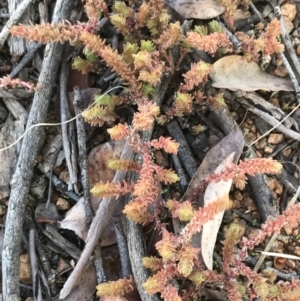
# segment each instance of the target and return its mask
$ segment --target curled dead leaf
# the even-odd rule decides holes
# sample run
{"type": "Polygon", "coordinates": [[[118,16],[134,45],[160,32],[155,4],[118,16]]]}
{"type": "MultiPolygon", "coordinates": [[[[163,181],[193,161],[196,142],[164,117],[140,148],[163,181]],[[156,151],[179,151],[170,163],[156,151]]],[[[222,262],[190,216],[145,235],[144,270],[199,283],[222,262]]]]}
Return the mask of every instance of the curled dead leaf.
{"type": "Polygon", "coordinates": [[[274,257],[274,267],[279,270],[283,270],[285,266],[287,258],[286,260],[286,258],[278,257],[274,257]]]}

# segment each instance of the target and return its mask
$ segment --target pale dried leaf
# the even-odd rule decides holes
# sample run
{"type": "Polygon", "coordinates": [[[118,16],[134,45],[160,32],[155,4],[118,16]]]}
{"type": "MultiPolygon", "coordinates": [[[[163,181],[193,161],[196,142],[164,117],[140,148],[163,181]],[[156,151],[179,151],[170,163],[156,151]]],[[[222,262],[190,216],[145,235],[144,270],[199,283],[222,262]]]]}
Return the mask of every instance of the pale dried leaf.
{"type": "MultiPolygon", "coordinates": [[[[214,219],[209,221],[203,225],[201,241],[202,249],[202,257],[205,264],[208,269],[212,270],[213,260],[213,252],[217,237],[218,232],[221,224],[224,213],[223,210],[214,216],[214,219]]],[[[204,198],[204,206],[209,204],[223,197],[228,197],[229,192],[232,184],[232,180],[224,181],[223,180],[218,182],[210,182],[205,191],[204,198]]],[[[235,152],[233,152],[219,165],[215,171],[215,173],[219,173],[227,166],[231,163],[234,157],[235,152]]]]}
{"type": "Polygon", "coordinates": [[[61,221],[60,226],[61,229],[66,229],[74,231],[76,235],[85,241],[87,236],[88,230],[87,224],[86,221],[86,216],[84,204],[84,200],[82,197],[67,213],[63,221],[61,221]]]}
{"type": "MultiPolygon", "coordinates": [[[[180,201],[183,202],[191,198],[194,193],[194,189],[203,180],[214,172],[221,163],[231,154],[235,151],[233,162],[236,164],[242,152],[244,141],[243,135],[241,131],[238,126],[235,126],[228,135],[224,138],[217,144],[208,151],[204,159],[190,182],[189,186],[184,195],[180,201]]],[[[179,234],[186,224],[181,222],[177,219],[173,219],[174,230],[176,234],[179,234]]],[[[201,243],[200,233],[196,233],[193,237],[192,243],[193,247],[198,248],[202,248],[201,243]]],[[[196,209],[203,206],[204,199],[204,195],[200,194],[197,201],[196,199],[196,209]]]]}
{"type": "Polygon", "coordinates": [[[259,66],[254,61],[248,62],[244,57],[237,55],[231,55],[222,58],[215,62],[209,77],[212,79],[212,86],[219,88],[226,88],[234,91],[238,90],[247,91],[263,90],[270,91],[293,91],[294,88],[290,79],[285,78],[281,78],[273,76],[261,70],[259,66]]]}
{"type": "Polygon", "coordinates": [[[186,19],[192,18],[199,19],[211,19],[216,17],[222,14],[225,10],[224,6],[217,0],[166,0],[166,3],[170,6],[186,19]]]}

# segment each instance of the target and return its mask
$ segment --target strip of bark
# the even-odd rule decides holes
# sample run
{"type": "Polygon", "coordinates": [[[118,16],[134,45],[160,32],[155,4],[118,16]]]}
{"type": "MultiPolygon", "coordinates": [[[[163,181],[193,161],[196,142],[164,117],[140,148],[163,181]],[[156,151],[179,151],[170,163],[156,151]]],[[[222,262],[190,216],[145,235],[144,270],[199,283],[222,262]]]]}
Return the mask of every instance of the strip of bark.
{"type": "Polygon", "coordinates": [[[180,158],[190,178],[192,178],[196,172],[198,168],[197,164],[192,154],[191,150],[181,129],[177,121],[171,121],[171,122],[167,124],[167,129],[172,138],[180,144],[178,151],[178,155],[180,158]]]}
{"type": "Polygon", "coordinates": [[[18,7],[14,14],[11,17],[2,30],[0,34],[0,49],[2,48],[4,44],[10,33],[9,34],[9,29],[13,26],[17,24],[20,19],[25,12],[31,2],[31,0],[23,0],[23,1],[18,7]]]}
{"type": "Polygon", "coordinates": [[[84,103],[81,97],[81,93],[80,92],[79,87],[75,86],[74,89],[74,101],[75,115],[78,116],[76,120],[77,129],[78,151],[78,157],[80,169],[81,177],[81,183],[83,187],[84,203],[86,214],[86,220],[87,224],[91,224],[94,214],[91,204],[90,192],[90,188],[88,176],[88,164],[87,159],[86,140],[86,136],[83,117],[81,115],[84,109],[84,103]]]}
{"type": "Polygon", "coordinates": [[[77,194],[78,192],[77,188],[78,184],[77,172],[78,174],[77,165],[77,153],[75,141],[75,126],[73,121],[69,123],[64,123],[71,118],[67,96],[67,82],[69,71],[69,64],[66,62],[70,52],[70,46],[66,44],[66,49],[64,50],[63,55],[60,73],[60,104],[62,137],[63,145],[69,176],[68,190],[73,191],[73,188],[77,194]]]}
{"type": "Polygon", "coordinates": [[[55,245],[59,247],[72,257],[76,259],[80,258],[81,252],[76,246],[65,238],[57,231],[55,229],[51,224],[47,224],[45,230],[43,230],[43,234],[48,237],[50,241],[52,241],[55,245]]]}
{"type": "MultiPolygon", "coordinates": [[[[29,189],[36,157],[38,150],[42,127],[36,127],[29,131],[24,138],[16,169],[11,182],[11,193],[9,201],[3,245],[2,261],[3,297],[3,301],[13,301],[20,300],[19,279],[19,256],[25,206],[25,202],[29,189]]],[[[60,43],[55,43],[46,47],[42,70],[40,75],[38,84],[41,88],[35,94],[28,119],[27,128],[36,123],[43,123],[46,117],[51,96],[53,86],[56,79],[57,72],[61,58],[63,47],[60,43]]],[[[59,21],[67,19],[71,11],[73,1],[67,0],[60,0],[56,2],[53,23],[58,23],[59,21]]]]}
{"type": "Polygon", "coordinates": [[[67,196],[74,201],[77,202],[81,199],[81,197],[73,192],[74,191],[69,191],[67,186],[64,182],[50,172],[51,171],[47,172],[45,171],[43,166],[39,163],[37,166],[37,167],[43,174],[47,176],[47,178],[51,181],[54,186],[56,190],[61,192],[67,196]]]}

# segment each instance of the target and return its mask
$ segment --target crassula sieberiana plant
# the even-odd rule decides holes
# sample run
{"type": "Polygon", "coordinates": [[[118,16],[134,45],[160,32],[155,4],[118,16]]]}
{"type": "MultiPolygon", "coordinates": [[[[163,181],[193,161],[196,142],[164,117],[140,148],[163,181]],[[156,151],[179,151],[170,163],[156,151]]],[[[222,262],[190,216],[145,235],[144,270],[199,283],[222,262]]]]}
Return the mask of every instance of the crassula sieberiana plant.
{"type": "MultiPolygon", "coordinates": [[[[204,98],[203,89],[211,69],[211,65],[201,61],[192,65],[189,71],[182,75],[182,81],[177,90],[171,108],[163,114],[157,104],[152,101],[152,96],[164,73],[174,71],[178,66],[178,62],[172,60],[171,49],[179,44],[181,55],[179,62],[193,46],[213,56],[233,52],[234,48],[225,32],[215,20],[205,25],[196,27],[184,36],[178,21],[173,23],[163,0],[142,1],[138,3],[131,1],[127,2],[115,1],[111,7],[104,1],[89,0],[84,3],[88,21],[84,23],[71,24],[67,22],[57,25],[45,24],[25,26],[16,26],[11,29],[11,34],[24,37],[30,41],[38,41],[42,43],[69,42],[74,45],[84,45],[83,56],[74,59],[73,67],[86,73],[94,68],[94,62],[102,60],[113,70],[118,73],[124,84],[123,92],[118,95],[97,95],[93,106],[84,112],[85,120],[93,125],[101,126],[106,122],[111,123],[116,120],[115,107],[124,104],[133,104],[137,109],[130,125],[119,123],[107,130],[114,140],[127,139],[135,152],[142,156],[142,163],[120,160],[110,161],[110,167],[119,170],[133,170],[139,173],[138,183],[98,183],[92,190],[93,194],[100,197],[132,193],[132,201],[126,205],[124,212],[128,218],[137,223],[144,224],[154,222],[162,234],[162,240],[156,244],[158,257],[144,257],[143,264],[152,271],[152,275],[143,285],[148,294],[159,293],[164,300],[180,300],[196,298],[199,290],[206,284],[218,286],[227,291],[230,300],[241,301],[243,296],[258,297],[262,300],[298,300],[299,292],[299,281],[275,283],[274,274],[267,276],[254,272],[243,263],[248,251],[272,234],[277,233],[286,225],[296,225],[300,220],[300,205],[289,209],[281,216],[267,222],[262,229],[249,238],[242,238],[243,232],[238,225],[232,224],[227,233],[223,249],[223,268],[219,273],[206,270],[199,260],[199,250],[191,245],[192,235],[201,230],[204,223],[209,220],[217,213],[230,207],[230,201],[228,197],[221,198],[203,208],[195,210],[192,197],[182,203],[172,199],[167,200],[162,206],[152,206],[156,210],[149,210],[151,204],[161,205],[161,187],[165,184],[172,184],[180,180],[175,172],[161,167],[154,162],[152,155],[152,149],[161,149],[168,154],[177,154],[179,144],[168,137],[162,137],[147,141],[141,141],[140,132],[150,130],[155,121],[162,124],[177,116],[193,112],[195,105],[201,104],[204,98]],[[122,36],[123,43],[121,49],[114,49],[97,33],[100,16],[106,17],[122,36]],[[168,210],[170,215],[187,223],[179,236],[169,232],[160,219],[161,210],[168,210]],[[174,284],[174,278],[182,285],[178,288],[174,284]],[[235,246],[242,241],[242,248],[235,246]]],[[[270,24],[257,30],[257,37],[241,41],[241,49],[248,60],[283,51],[283,47],[276,38],[280,33],[280,25],[275,18],[270,24]]],[[[256,159],[227,167],[221,174],[214,174],[199,183],[199,192],[204,191],[209,181],[232,180],[245,180],[247,174],[280,172],[281,166],[276,160],[256,159]]],[[[134,278],[101,284],[97,287],[99,295],[123,295],[134,288],[134,278]]],[[[232,21],[232,13],[241,1],[222,1],[226,8],[228,23],[232,21]]],[[[221,93],[206,100],[213,106],[225,105],[221,93]]]]}

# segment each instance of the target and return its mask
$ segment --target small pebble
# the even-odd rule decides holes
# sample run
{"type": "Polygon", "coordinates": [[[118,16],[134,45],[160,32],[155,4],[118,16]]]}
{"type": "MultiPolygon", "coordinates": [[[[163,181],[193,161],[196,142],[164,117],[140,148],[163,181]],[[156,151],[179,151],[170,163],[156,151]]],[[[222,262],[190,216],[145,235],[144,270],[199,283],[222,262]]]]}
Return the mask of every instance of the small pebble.
{"type": "Polygon", "coordinates": [[[242,201],[243,200],[243,196],[241,192],[239,191],[235,191],[234,194],[234,198],[237,200],[242,201]]]}
{"type": "Polygon", "coordinates": [[[247,140],[251,143],[255,141],[256,137],[256,135],[254,133],[250,132],[246,135],[247,140]]]}
{"type": "Polygon", "coordinates": [[[276,134],[272,133],[274,134],[270,134],[268,138],[268,143],[273,144],[278,144],[284,141],[284,135],[282,134],[278,134],[274,133],[276,134]]]}
{"type": "Polygon", "coordinates": [[[249,129],[250,129],[251,132],[256,133],[257,130],[255,125],[251,125],[249,129]]]}
{"type": "Polygon", "coordinates": [[[241,204],[240,201],[239,201],[235,199],[232,201],[232,207],[233,209],[237,209],[241,208],[241,204]]]}
{"type": "Polygon", "coordinates": [[[268,178],[268,182],[270,190],[274,190],[275,184],[275,182],[274,178],[268,178]]]}
{"type": "Polygon", "coordinates": [[[300,56],[300,44],[298,45],[297,46],[296,51],[298,56],[299,54],[300,56]]]}
{"type": "Polygon", "coordinates": [[[274,191],[276,194],[281,195],[283,190],[283,188],[282,184],[279,183],[277,179],[275,179],[275,187],[274,191]]]}
{"type": "Polygon", "coordinates": [[[286,261],[286,265],[290,268],[293,269],[297,266],[296,265],[295,261],[291,259],[287,259],[286,261]]]}
{"type": "Polygon", "coordinates": [[[287,235],[292,235],[293,231],[293,228],[288,226],[285,226],[284,228],[287,235]]]}
{"type": "Polygon", "coordinates": [[[246,207],[247,205],[248,210],[256,210],[256,207],[253,200],[248,196],[244,198],[244,203],[246,207]]]}
{"type": "Polygon", "coordinates": [[[276,59],[275,63],[276,67],[279,67],[283,65],[283,63],[281,59],[276,59]]]}
{"type": "Polygon", "coordinates": [[[267,143],[265,138],[264,138],[260,140],[256,143],[255,144],[256,149],[263,149],[265,147],[267,143]]]}
{"type": "Polygon", "coordinates": [[[57,210],[65,211],[66,210],[70,209],[70,205],[69,202],[68,202],[64,199],[63,198],[59,198],[56,203],[57,210]]]}
{"type": "Polygon", "coordinates": [[[285,77],[289,74],[288,73],[287,69],[283,66],[279,67],[277,67],[274,72],[274,73],[276,76],[284,78],[285,77]]]}
{"type": "Polygon", "coordinates": [[[281,12],[282,16],[284,16],[291,22],[295,19],[297,12],[296,5],[291,3],[283,3],[285,4],[281,5],[281,12]]]}
{"type": "Polygon", "coordinates": [[[300,246],[296,246],[293,251],[295,255],[300,256],[300,246]]]}
{"type": "Polygon", "coordinates": [[[260,153],[262,152],[256,151],[256,154],[257,158],[262,158],[264,156],[260,153]]]}
{"type": "Polygon", "coordinates": [[[273,152],[273,148],[269,146],[265,146],[264,148],[264,152],[267,154],[271,154],[273,152]]]}
{"type": "Polygon", "coordinates": [[[69,175],[67,171],[62,171],[59,176],[59,179],[66,183],[70,182],[69,181],[69,175]]]}
{"type": "Polygon", "coordinates": [[[20,261],[19,278],[20,282],[22,282],[26,284],[30,284],[32,283],[31,272],[30,262],[29,255],[27,252],[26,254],[22,254],[20,257],[20,261]]]}

